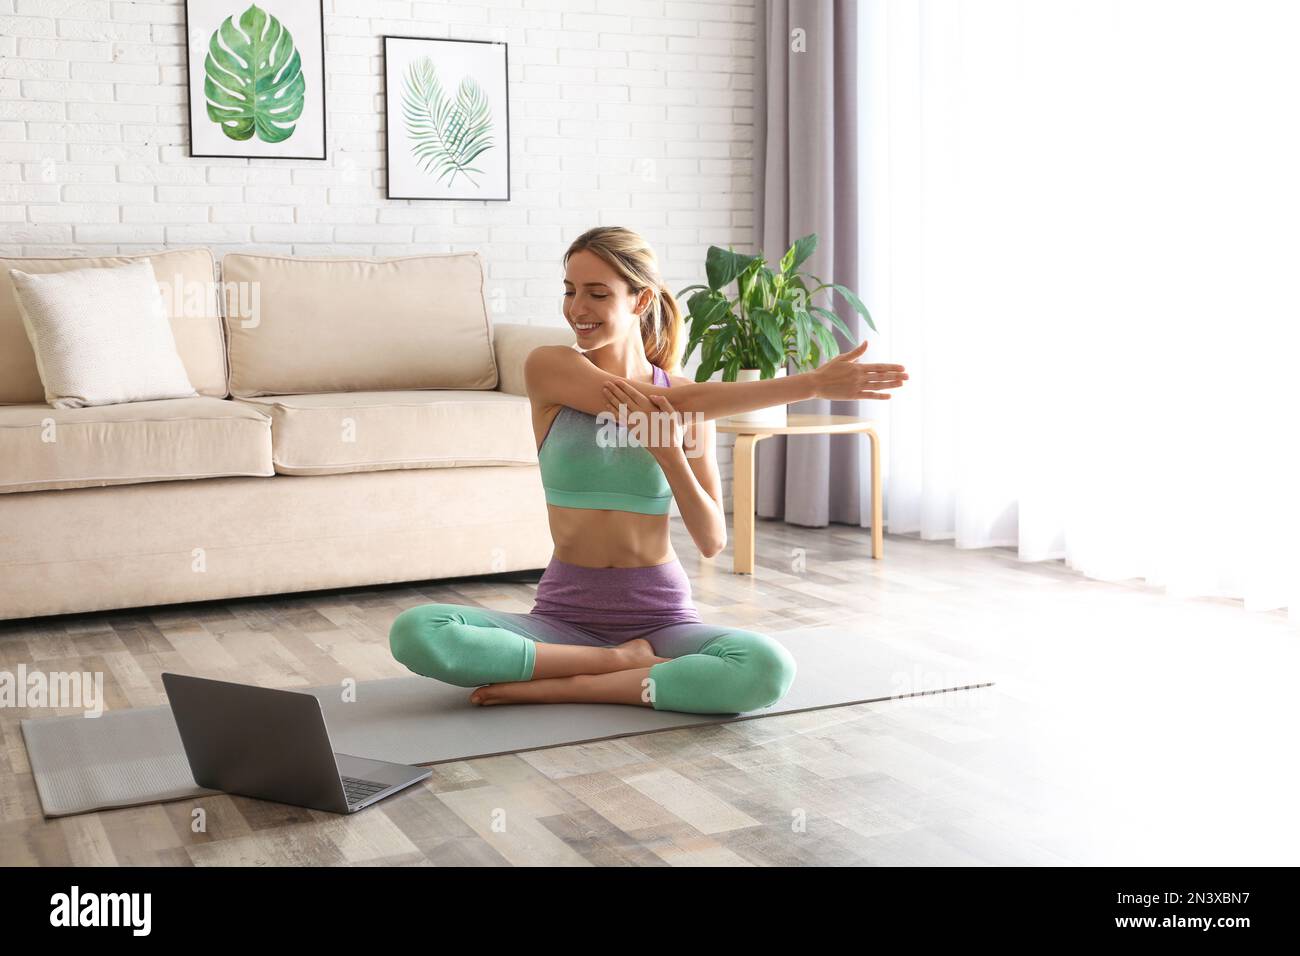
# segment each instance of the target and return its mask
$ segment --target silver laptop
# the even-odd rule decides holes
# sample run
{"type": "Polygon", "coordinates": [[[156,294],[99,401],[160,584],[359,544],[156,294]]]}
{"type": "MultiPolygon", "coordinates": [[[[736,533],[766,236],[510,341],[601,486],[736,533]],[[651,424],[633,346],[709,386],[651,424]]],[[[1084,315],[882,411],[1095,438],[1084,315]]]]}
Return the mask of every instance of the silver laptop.
{"type": "Polygon", "coordinates": [[[330,812],[353,813],[432,774],[430,769],[337,753],[333,751],[320,702],[313,694],[262,687],[163,672],[162,679],[195,782],[202,787],[330,812]]]}

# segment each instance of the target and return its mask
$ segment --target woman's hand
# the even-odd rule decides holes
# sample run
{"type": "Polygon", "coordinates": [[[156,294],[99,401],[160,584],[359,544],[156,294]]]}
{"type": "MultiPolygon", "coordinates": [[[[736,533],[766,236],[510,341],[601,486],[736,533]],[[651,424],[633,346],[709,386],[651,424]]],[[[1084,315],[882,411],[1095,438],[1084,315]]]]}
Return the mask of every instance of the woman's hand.
{"type": "Polygon", "coordinates": [[[639,430],[644,437],[642,444],[660,463],[683,453],[683,426],[680,415],[664,395],[656,395],[648,397],[635,388],[631,383],[623,380],[613,380],[604,385],[607,407],[616,420],[630,428],[639,430]],[[633,412],[641,412],[643,416],[635,416],[633,412]],[[620,405],[624,407],[620,416],[620,405]]]}
{"type": "Polygon", "coordinates": [[[816,398],[835,400],[878,399],[890,399],[891,395],[877,390],[900,387],[909,377],[901,364],[868,364],[855,361],[869,345],[865,340],[851,351],[839,354],[809,374],[813,377],[816,398]]]}

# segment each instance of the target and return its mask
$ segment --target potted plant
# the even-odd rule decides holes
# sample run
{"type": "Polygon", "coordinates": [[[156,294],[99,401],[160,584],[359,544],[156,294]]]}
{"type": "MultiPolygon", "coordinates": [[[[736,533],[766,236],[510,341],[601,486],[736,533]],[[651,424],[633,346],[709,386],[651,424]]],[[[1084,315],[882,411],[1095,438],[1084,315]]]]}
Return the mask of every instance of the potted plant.
{"type": "MultiPolygon", "coordinates": [[[[707,283],[688,286],[677,293],[679,298],[692,291],[688,304],[690,328],[683,364],[690,358],[697,346],[702,346],[702,362],[695,375],[696,382],[707,381],[721,368],[723,381],[750,381],[785,376],[787,359],[793,358],[798,371],[813,370],[840,353],[839,345],[827,327],[814,316],[824,317],[853,342],[853,334],[833,311],[813,303],[824,288],[840,293],[876,332],[869,313],[856,294],[841,284],[825,282],[798,269],[814,252],[819,238],[814,233],[797,240],[782,257],[778,272],[769,267],[761,253],[752,257],[710,245],[705,264],[707,283]],[[725,290],[734,281],[737,292],[733,299],[725,290]],[[808,279],[817,285],[810,289],[808,279]]],[[[782,425],[786,424],[786,405],[780,405],[728,417],[735,422],[782,425]]]]}

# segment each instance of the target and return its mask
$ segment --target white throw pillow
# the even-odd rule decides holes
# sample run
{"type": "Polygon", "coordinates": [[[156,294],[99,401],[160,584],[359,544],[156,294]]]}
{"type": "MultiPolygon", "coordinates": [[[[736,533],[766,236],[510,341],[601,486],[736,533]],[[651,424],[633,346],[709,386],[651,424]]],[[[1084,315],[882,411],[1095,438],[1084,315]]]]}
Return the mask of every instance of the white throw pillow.
{"type": "Polygon", "coordinates": [[[17,306],[35,355],[47,402],[60,409],[197,396],[176,347],[161,291],[150,260],[143,259],[128,265],[86,268],[39,275],[10,269],[17,306]]]}

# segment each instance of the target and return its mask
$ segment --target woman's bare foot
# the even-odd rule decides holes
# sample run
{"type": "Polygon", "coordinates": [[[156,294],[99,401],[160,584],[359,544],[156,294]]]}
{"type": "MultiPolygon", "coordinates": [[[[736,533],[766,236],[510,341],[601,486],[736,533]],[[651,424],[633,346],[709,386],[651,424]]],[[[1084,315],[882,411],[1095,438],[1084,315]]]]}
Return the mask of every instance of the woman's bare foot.
{"type": "Polygon", "coordinates": [[[492,684],[477,688],[470,696],[470,702],[477,705],[490,705],[510,703],[551,703],[564,699],[566,690],[571,690],[573,677],[559,677],[528,681],[507,682],[492,684]]]}
{"type": "Polygon", "coordinates": [[[531,680],[535,681],[578,675],[602,675],[651,666],[669,659],[655,656],[653,646],[646,638],[635,638],[618,644],[600,645],[573,645],[540,643],[536,644],[536,658],[531,680]]]}
{"type": "Polygon", "coordinates": [[[579,702],[633,704],[653,707],[653,700],[646,696],[652,665],[644,664],[613,672],[593,675],[583,674],[526,681],[491,684],[476,689],[470,696],[471,703],[478,705],[491,705],[507,703],[564,703],[579,702]]]}
{"type": "Polygon", "coordinates": [[[536,678],[532,680],[496,683],[477,688],[470,695],[470,703],[477,705],[491,705],[505,703],[546,703],[580,701],[593,698],[618,700],[635,695],[636,690],[646,671],[655,664],[671,659],[656,656],[652,645],[646,638],[636,638],[609,649],[608,653],[616,656],[619,666],[612,671],[598,675],[581,674],[562,677],[536,678]],[[613,682],[592,682],[591,677],[613,677],[624,674],[624,679],[613,682]],[[636,675],[627,676],[630,671],[638,671],[636,675]]]}
{"type": "Polygon", "coordinates": [[[613,649],[615,653],[624,658],[626,662],[626,669],[650,666],[670,659],[656,656],[652,645],[646,638],[637,638],[625,642],[613,649]]]}

